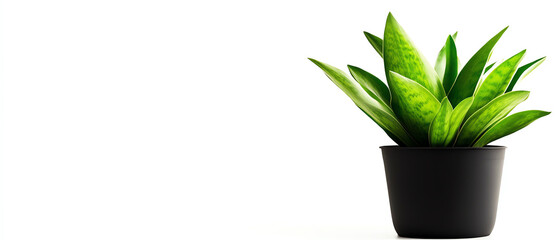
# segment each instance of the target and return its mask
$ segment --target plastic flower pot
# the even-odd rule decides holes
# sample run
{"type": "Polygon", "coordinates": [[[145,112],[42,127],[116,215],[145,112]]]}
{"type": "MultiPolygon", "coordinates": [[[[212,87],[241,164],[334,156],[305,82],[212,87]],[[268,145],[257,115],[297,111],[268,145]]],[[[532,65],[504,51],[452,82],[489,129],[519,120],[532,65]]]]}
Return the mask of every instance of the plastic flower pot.
{"type": "Polygon", "coordinates": [[[495,225],[504,156],[506,147],[500,146],[489,146],[477,148],[469,147],[415,147],[381,146],[388,188],[391,212],[394,227],[399,236],[418,238],[463,238],[478,237],[490,235],[495,225]]]}

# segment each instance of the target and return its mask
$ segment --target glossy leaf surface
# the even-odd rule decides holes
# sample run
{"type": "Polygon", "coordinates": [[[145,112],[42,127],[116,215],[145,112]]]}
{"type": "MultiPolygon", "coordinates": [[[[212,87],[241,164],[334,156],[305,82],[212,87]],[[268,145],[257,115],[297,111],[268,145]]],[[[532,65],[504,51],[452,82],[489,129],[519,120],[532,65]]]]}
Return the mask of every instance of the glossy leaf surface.
{"type": "Polygon", "coordinates": [[[497,66],[487,76],[483,81],[475,93],[474,101],[467,114],[466,117],[468,117],[476,111],[498,96],[504,93],[511,80],[515,73],[518,67],[520,62],[523,58],[526,51],[524,50],[519,53],[506,60],[497,66]]]}
{"type": "Polygon", "coordinates": [[[372,34],[365,31],[364,33],[366,37],[369,42],[381,57],[383,57],[383,40],[380,38],[372,34]]]}
{"type": "Polygon", "coordinates": [[[508,135],[513,133],[525,127],[536,120],[551,113],[549,112],[537,110],[529,110],[527,111],[519,112],[511,115],[501,120],[494,125],[488,130],[474,143],[473,147],[483,147],[491,142],[508,135]]]}
{"type": "Polygon", "coordinates": [[[439,53],[439,56],[435,65],[435,68],[442,82],[445,91],[445,95],[449,91],[453,84],[457,76],[459,68],[459,64],[456,47],[453,36],[448,36],[445,45],[439,53]]]}
{"type": "Polygon", "coordinates": [[[428,137],[429,127],[431,122],[437,113],[440,103],[428,90],[416,82],[397,73],[391,72],[388,83],[392,94],[392,108],[395,114],[402,122],[405,127],[420,145],[428,145],[428,137]]]}
{"type": "Polygon", "coordinates": [[[524,78],[537,67],[546,59],[546,57],[542,57],[542,58],[536,60],[520,67],[515,74],[507,88],[506,92],[508,92],[512,91],[517,82],[523,79],[524,78]]]}
{"type": "Polygon", "coordinates": [[[395,72],[405,77],[412,79],[430,91],[438,100],[442,100],[445,95],[444,90],[436,72],[426,59],[415,46],[403,29],[390,13],[386,23],[384,35],[383,55],[384,57],[385,70],[388,80],[390,77],[389,71],[395,72]]]}
{"type": "Polygon", "coordinates": [[[430,125],[429,134],[429,138],[430,146],[437,147],[444,146],[447,134],[448,134],[450,125],[450,118],[453,110],[451,105],[447,98],[444,98],[441,103],[438,112],[432,121],[430,125]]]}
{"type": "Polygon", "coordinates": [[[353,102],[384,130],[391,133],[389,135],[396,143],[402,143],[406,146],[416,146],[415,142],[407,132],[389,107],[381,101],[378,101],[374,99],[356,82],[339,69],[313,59],[309,59],[324,71],[325,74],[347,95],[351,98],[353,102]]]}
{"type": "Polygon", "coordinates": [[[513,110],[517,105],[527,99],[529,95],[529,91],[514,91],[501,95],[477,111],[468,118],[460,131],[456,140],[455,146],[460,147],[471,146],[478,137],[494,123],[500,120],[513,110]]]}
{"type": "Polygon", "coordinates": [[[497,62],[494,62],[490,64],[485,67],[484,72],[485,73],[489,71],[496,63],[497,62]]]}
{"type": "MultiPolygon", "coordinates": [[[[447,40],[441,49],[438,54],[437,59],[435,63],[435,69],[439,76],[439,78],[441,81],[444,75],[444,71],[446,63],[446,59],[447,51],[446,52],[447,44],[448,40],[447,40]]],[[[457,36],[457,33],[459,32],[455,32],[452,36],[453,40],[455,41],[457,36]]]]}
{"type": "Polygon", "coordinates": [[[502,30],[487,42],[482,48],[477,51],[474,55],[466,64],[462,69],[458,75],[454,84],[451,88],[448,94],[449,99],[453,106],[455,106],[463,100],[468,97],[473,96],[475,90],[479,80],[485,68],[487,62],[492,52],[493,48],[496,44],[502,35],[508,27],[502,30]]]}
{"type": "Polygon", "coordinates": [[[444,146],[451,146],[454,142],[460,128],[461,127],[464,120],[466,114],[473,101],[473,97],[470,97],[465,99],[456,106],[452,112],[450,119],[450,123],[448,133],[445,140],[444,146]]]}
{"type": "Polygon", "coordinates": [[[383,101],[386,105],[390,105],[390,93],[388,88],[385,83],[372,74],[360,68],[354,66],[348,65],[348,70],[349,68],[350,73],[353,77],[363,88],[370,96],[379,101],[383,101]]]}

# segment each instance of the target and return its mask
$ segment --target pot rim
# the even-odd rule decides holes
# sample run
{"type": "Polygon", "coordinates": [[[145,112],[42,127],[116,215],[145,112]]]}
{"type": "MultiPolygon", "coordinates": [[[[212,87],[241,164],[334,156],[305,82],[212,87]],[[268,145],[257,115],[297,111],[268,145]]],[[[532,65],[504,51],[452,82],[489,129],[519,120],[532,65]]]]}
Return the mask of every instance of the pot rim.
{"type": "Polygon", "coordinates": [[[411,150],[483,150],[481,151],[490,150],[503,150],[507,148],[506,146],[494,145],[489,145],[482,147],[406,147],[395,145],[383,145],[385,146],[381,146],[378,148],[385,149],[390,149],[411,150]]]}

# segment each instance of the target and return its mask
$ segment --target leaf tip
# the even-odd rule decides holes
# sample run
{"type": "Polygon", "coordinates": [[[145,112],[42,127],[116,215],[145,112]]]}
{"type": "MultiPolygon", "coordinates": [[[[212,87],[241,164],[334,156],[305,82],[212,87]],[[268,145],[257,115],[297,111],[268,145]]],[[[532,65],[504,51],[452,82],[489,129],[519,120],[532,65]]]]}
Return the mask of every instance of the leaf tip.
{"type": "Polygon", "coordinates": [[[317,66],[323,70],[325,70],[325,67],[326,69],[328,65],[325,64],[317,60],[312,58],[307,58],[317,66]]]}
{"type": "Polygon", "coordinates": [[[455,44],[455,40],[453,36],[452,35],[448,35],[447,39],[447,43],[450,43],[454,45],[455,44]]]}
{"type": "Polygon", "coordinates": [[[359,69],[358,67],[351,65],[348,64],[347,66],[349,71],[352,76],[354,75],[355,71],[359,69]]]}
{"type": "Polygon", "coordinates": [[[408,80],[410,80],[409,79],[398,73],[390,70],[387,79],[389,82],[392,81],[400,82],[404,82],[408,80]]]}
{"type": "Polygon", "coordinates": [[[389,12],[387,18],[386,23],[389,24],[389,23],[392,24],[398,25],[398,23],[395,18],[391,12],[389,12]]]}
{"type": "Polygon", "coordinates": [[[527,99],[530,95],[530,91],[517,91],[520,92],[523,96],[524,94],[524,99],[527,99]]]}
{"type": "Polygon", "coordinates": [[[495,39],[499,39],[509,27],[510,26],[507,26],[501,30],[495,37],[497,38],[495,39]]]}
{"type": "Polygon", "coordinates": [[[399,74],[391,70],[389,70],[389,74],[392,78],[392,76],[397,76],[395,77],[401,76],[399,74]]]}

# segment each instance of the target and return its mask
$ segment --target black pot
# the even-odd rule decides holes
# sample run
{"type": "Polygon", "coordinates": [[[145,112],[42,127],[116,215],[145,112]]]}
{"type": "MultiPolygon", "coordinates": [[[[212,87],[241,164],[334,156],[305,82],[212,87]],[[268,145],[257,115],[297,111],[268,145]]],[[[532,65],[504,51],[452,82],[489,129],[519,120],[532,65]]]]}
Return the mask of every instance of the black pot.
{"type": "Polygon", "coordinates": [[[399,236],[419,238],[463,238],[487,236],[492,232],[495,223],[505,149],[503,146],[489,146],[481,148],[458,147],[454,148],[404,147],[394,146],[381,146],[384,161],[392,218],[395,229],[399,236]]]}

